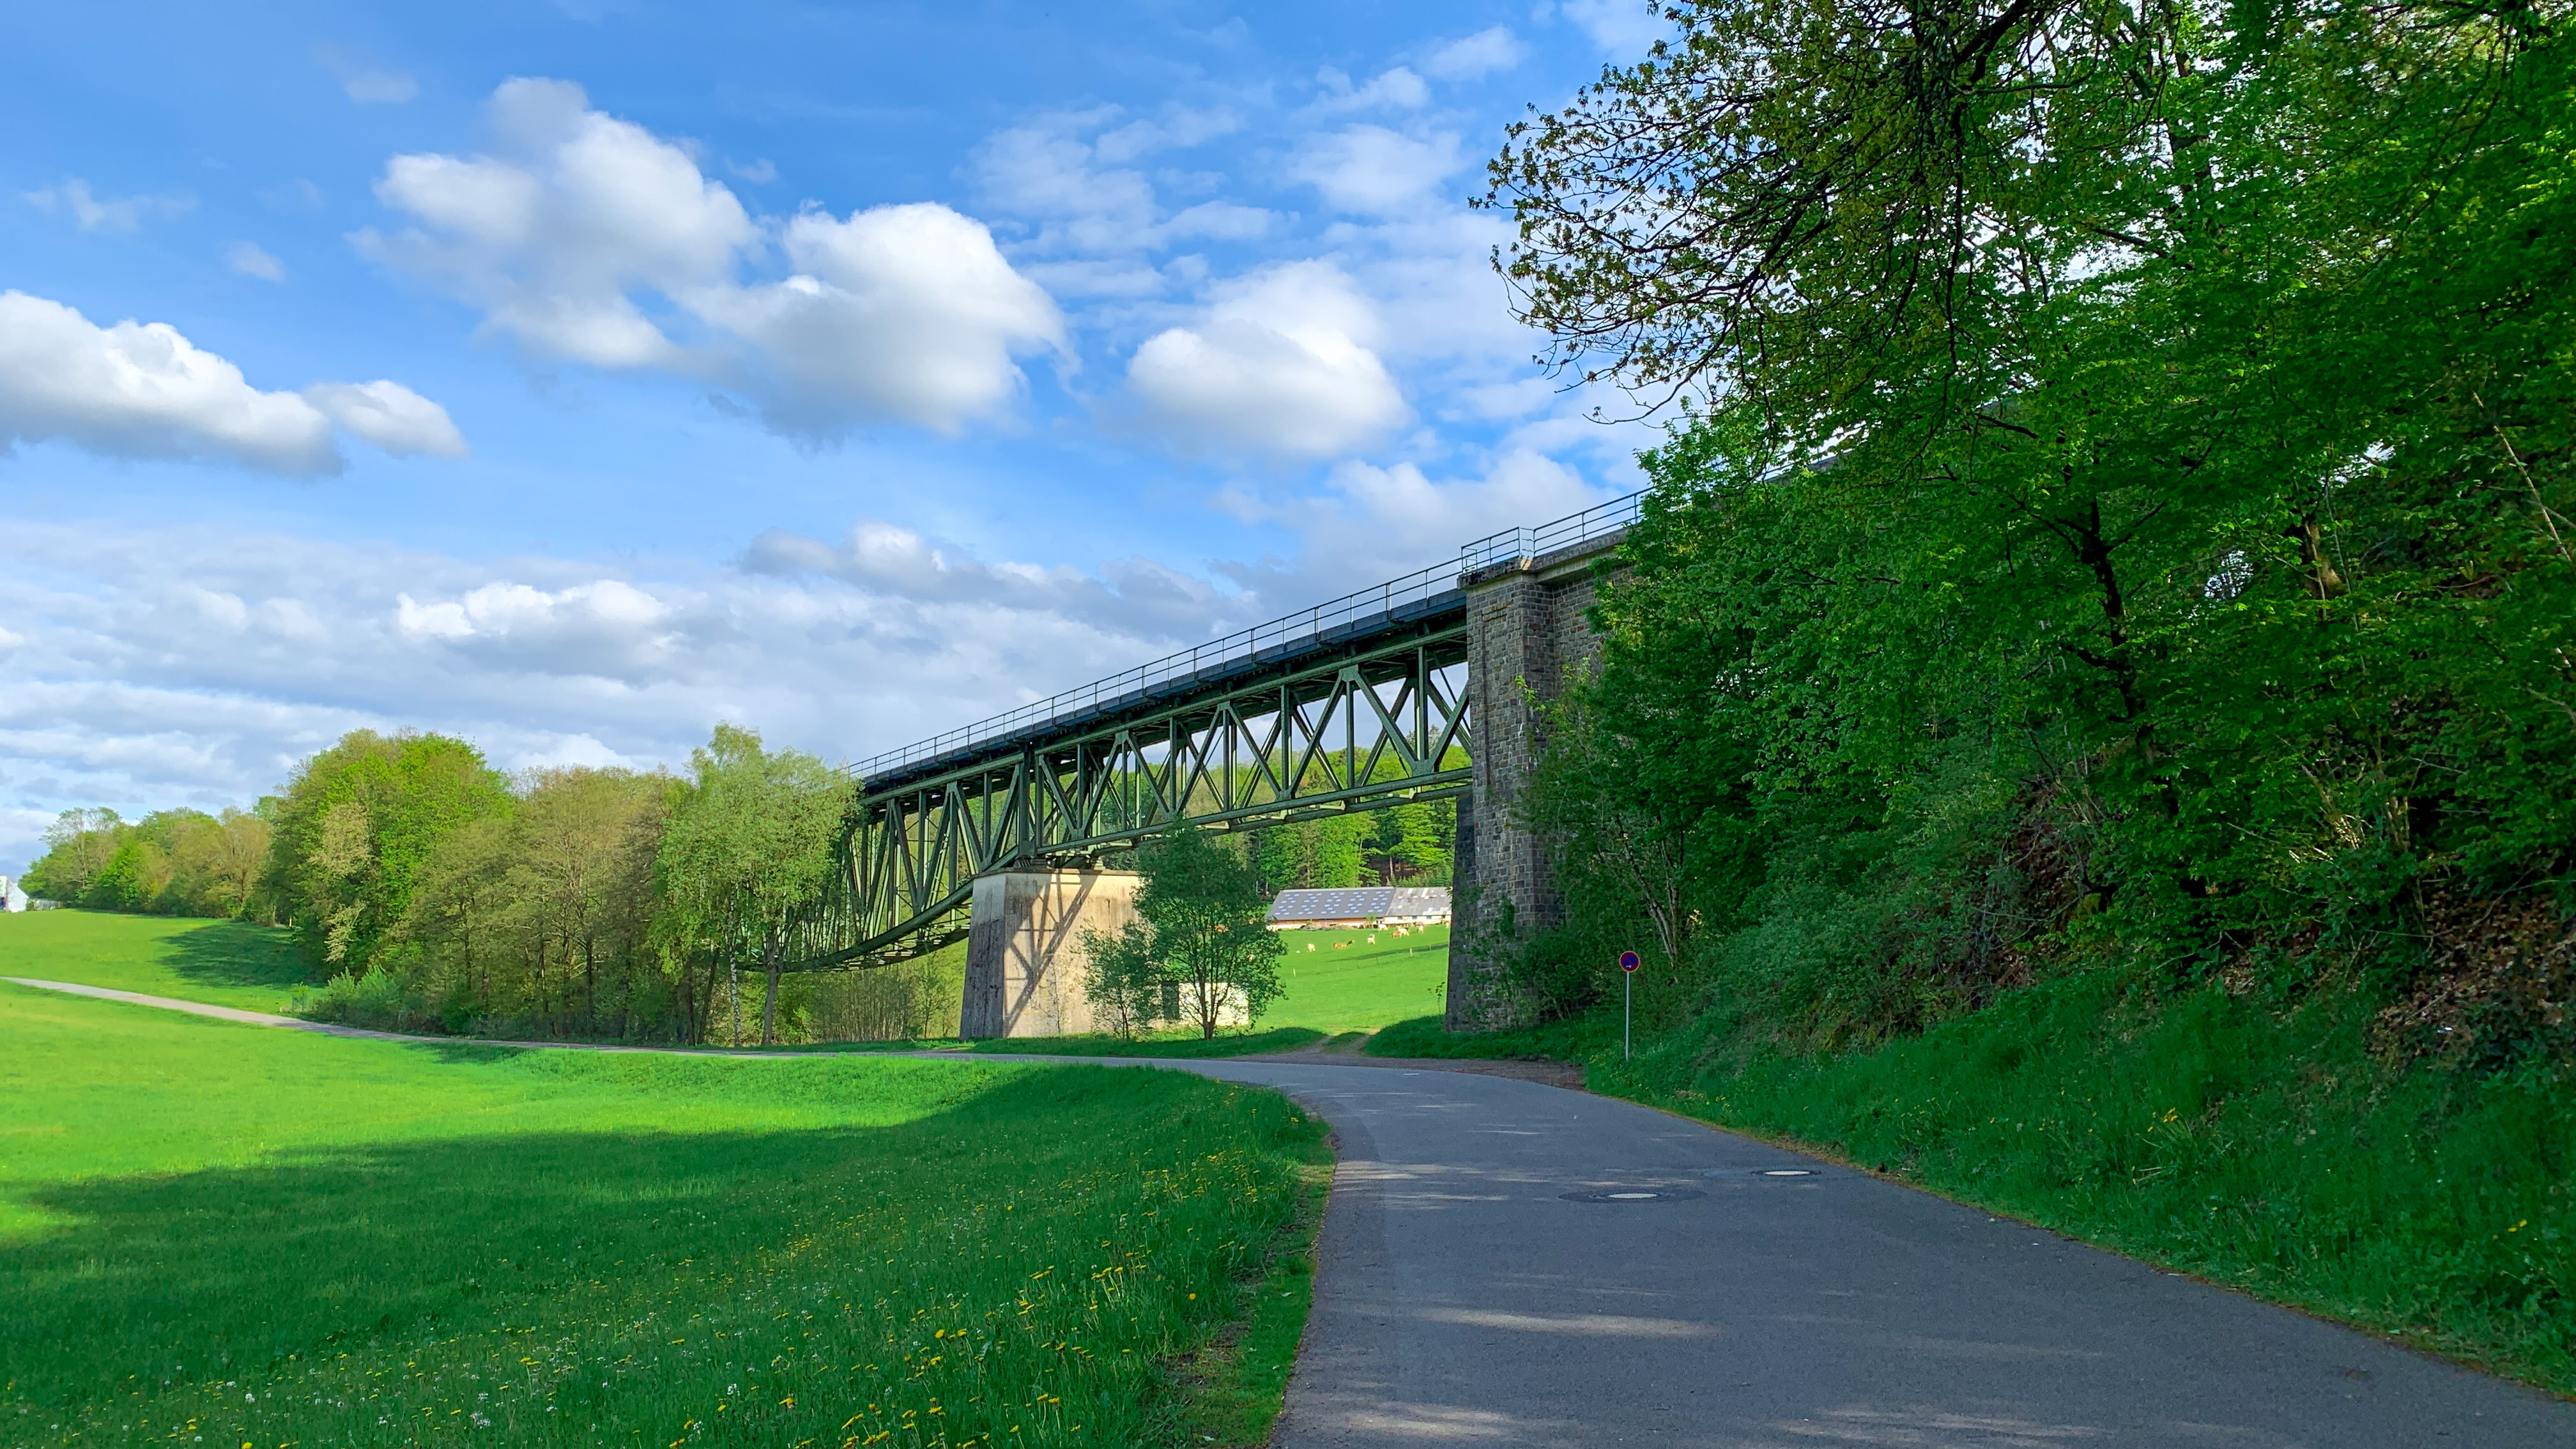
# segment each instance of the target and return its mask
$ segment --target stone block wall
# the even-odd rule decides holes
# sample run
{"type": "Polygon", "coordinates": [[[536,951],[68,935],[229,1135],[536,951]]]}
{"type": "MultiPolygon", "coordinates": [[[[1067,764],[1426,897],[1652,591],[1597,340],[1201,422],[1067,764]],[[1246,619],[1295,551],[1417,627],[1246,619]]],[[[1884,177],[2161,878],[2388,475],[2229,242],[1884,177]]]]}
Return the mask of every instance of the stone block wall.
{"type": "Polygon", "coordinates": [[[1564,907],[1542,842],[1517,825],[1512,808],[1545,744],[1536,707],[1561,695],[1567,678],[1597,661],[1601,646],[1584,615],[1596,596],[1593,561],[1616,546],[1623,534],[1613,533],[1553,554],[1494,566],[1468,576],[1469,691],[1474,729],[1474,772],[1470,792],[1460,800],[1455,876],[1459,887],[1449,966],[1446,1021],[1450,1030],[1490,1030],[1522,1024],[1526,1015],[1504,982],[1501,957],[1508,948],[1506,933],[1523,934],[1561,921],[1564,907]]]}

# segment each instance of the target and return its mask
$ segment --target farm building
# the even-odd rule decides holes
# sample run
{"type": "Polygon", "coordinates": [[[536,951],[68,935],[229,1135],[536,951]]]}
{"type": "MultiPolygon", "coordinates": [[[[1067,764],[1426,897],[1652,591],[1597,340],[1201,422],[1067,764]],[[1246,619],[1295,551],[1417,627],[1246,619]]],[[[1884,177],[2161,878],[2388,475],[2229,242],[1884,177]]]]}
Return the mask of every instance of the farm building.
{"type": "Polygon", "coordinates": [[[1443,887],[1412,888],[1379,886],[1351,888],[1297,889],[1282,891],[1269,908],[1267,920],[1272,930],[1338,928],[1447,923],[1451,918],[1450,889],[1443,887]]]}

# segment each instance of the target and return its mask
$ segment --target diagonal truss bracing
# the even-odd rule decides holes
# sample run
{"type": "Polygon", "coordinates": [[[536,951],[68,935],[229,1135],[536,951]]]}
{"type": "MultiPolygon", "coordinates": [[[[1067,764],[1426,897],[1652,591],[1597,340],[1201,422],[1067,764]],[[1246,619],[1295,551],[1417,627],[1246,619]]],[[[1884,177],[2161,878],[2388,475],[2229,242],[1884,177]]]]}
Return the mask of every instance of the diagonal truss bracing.
{"type": "Polygon", "coordinates": [[[880,964],[917,955],[963,937],[974,878],[997,869],[1083,864],[1177,823],[1233,829],[1459,794],[1466,788],[1473,739],[1467,704],[1467,638],[1463,602],[1454,595],[1274,664],[1245,660],[1214,680],[1186,681],[1054,730],[864,781],[845,830],[833,889],[806,925],[797,958],[806,969],[880,964]]]}

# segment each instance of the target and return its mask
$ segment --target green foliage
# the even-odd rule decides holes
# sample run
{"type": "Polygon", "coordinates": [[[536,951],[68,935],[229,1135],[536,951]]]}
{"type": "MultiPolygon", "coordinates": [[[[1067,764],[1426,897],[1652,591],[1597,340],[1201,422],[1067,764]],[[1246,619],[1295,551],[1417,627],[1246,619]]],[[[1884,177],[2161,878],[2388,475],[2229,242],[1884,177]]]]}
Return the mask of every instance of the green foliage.
{"type": "Polygon", "coordinates": [[[1211,833],[1184,829],[1153,839],[1137,852],[1144,880],[1135,900],[1137,917],[1115,934],[1086,931],[1086,993],[1105,1022],[1124,1035],[1164,1021],[1184,1022],[1211,1039],[1222,1024],[1253,1025],[1280,993],[1279,962],[1284,946],[1266,926],[1266,902],[1258,870],[1211,833]]]}
{"type": "Polygon", "coordinates": [[[287,919],[304,937],[317,962],[360,975],[372,967],[387,934],[405,918],[420,875],[444,839],[459,828],[499,815],[509,807],[508,782],[468,743],[439,735],[405,734],[389,738],[361,729],[300,764],[277,804],[267,879],[283,900],[287,919]]]}
{"type": "MultiPolygon", "coordinates": [[[[2576,859],[2576,374],[2576,50],[2565,7],[2189,7],[2146,13],[1962,4],[1905,19],[1821,0],[1738,0],[1674,7],[1682,39],[1519,133],[1493,175],[1523,226],[1511,263],[1531,312],[1583,366],[1704,396],[1647,464],[1657,490],[1599,610],[1609,655],[1555,723],[1564,739],[1528,809],[1565,842],[1578,934],[1622,911],[1665,943],[1658,1024],[1713,1003],[1826,1046],[1921,1029],[2051,973],[2114,955],[2278,992],[2324,981],[2437,998],[2443,903],[2557,898],[2576,859]]],[[[1597,991],[1612,943],[1595,935],[1531,947],[1533,968],[1575,960],[1597,991]]]]}
{"type": "Polygon", "coordinates": [[[261,886],[272,833],[267,820],[256,814],[228,808],[218,817],[191,810],[162,810],[135,822],[124,822],[113,809],[66,810],[46,832],[47,852],[27,873],[24,883],[31,894],[94,910],[243,919],[272,920],[274,900],[261,886]]]}
{"type": "Polygon", "coordinates": [[[820,894],[831,870],[832,850],[854,790],[853,783],[803,751],[766,751],[757,733],[719,723],[709,745],[692,753],[692,778],[678,793],[653,858],[661,908],[655,935],[676,967],[685,1018],[702,1038],[714,977],[749,963],[766,973],[760,1040],[775,1042],[779,978],[792,928],[820,894]]]}
{"type": "Polygon", "coordinates": [[[1308,1241],[1302,1214],[1321,1129],[1278,1096],[1170,1073],[848,1058],[759,1059],[402,1047],[219,1024],[0,987],[0,1133],[28,1146],[0,1163],[0,1404],[13,1444],[71,1444],[204,1434],[207,1442],[416,1444],[490,1428],[510,1444],[839,1442],[873,1435],[1028,1443],[1194,1443],[1200,1409],[1173,1369],[1239,1316],[1247,1289],[1308,1241]]]}
{"type": "Polygon", "coordinates": [[[1377,884],[1432,886],[1449,884],[1456,823],[1454,800],[1401,803],[1373,810],[1315,820],[1262,826],[1252,834],[1251,858],[1268,892],[1307,888],[1343,888],[1377,884]]]}
{"type": "MultiPolygon", "coordinates": [[[[414,894],[378,972],[400,976],[411,1030],[424,1022],[506,1036],[672,1036],[670,983],[649,937],[656,905],[654,863],[672,783],[665,777],[618,770],[558,769],[534,772],[519,781],[506,812],[471,822],[445,835],[417,874],[414,894]]],[[[336,1010],[327,993],[313,1009],[336,1010]]]]}

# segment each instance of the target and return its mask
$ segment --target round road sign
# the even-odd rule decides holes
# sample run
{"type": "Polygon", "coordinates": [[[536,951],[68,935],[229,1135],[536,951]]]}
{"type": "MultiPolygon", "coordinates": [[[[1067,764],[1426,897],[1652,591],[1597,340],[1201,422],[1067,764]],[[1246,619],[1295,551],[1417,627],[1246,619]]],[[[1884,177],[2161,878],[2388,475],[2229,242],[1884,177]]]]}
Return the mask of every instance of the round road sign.
{"type": "Polygon", "coordinates": [[[1619,966],[1625,972],[1633,973],[1639,969],[1641,962],[1637,952],[1631,950],[1622,952],[1619,958],[1619,966]]]}

